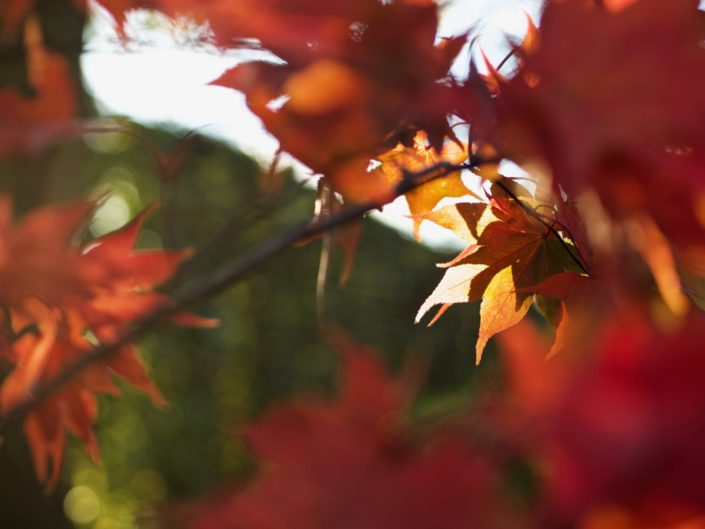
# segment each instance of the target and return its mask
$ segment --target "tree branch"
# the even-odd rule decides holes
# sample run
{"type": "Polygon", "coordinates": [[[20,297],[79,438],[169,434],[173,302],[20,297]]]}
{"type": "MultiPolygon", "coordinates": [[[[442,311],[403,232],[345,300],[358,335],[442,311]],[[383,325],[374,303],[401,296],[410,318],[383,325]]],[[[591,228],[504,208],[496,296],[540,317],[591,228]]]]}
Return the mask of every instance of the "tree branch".
{"type": "MultiPolygon", "coordinates": [[[[160,306],[136,322],[113,341],[99,345],[67,366],[54,377],[30,390],[24,399],[8,410],[0,421],[0,430],[6,427],[8,423],[21,420],[34,408],[92,363],[105,359],[115,353],[122,347],[148,334],[159,324],[185,307],[219,293],[239,280],[298,241],[312,237],[361,217],[372,210],[378,209],[400,196],[436,178],[442,177],[468,166],[442,162],[415,173],[405,172],[394,192],[382,199],[351,206],[318,221],[303,223],[278,236],[265,241],[239,260],[225,264],[172,295],[160,306]]],[[[474,159],[474,165],[486,162],[474,159]]]]}

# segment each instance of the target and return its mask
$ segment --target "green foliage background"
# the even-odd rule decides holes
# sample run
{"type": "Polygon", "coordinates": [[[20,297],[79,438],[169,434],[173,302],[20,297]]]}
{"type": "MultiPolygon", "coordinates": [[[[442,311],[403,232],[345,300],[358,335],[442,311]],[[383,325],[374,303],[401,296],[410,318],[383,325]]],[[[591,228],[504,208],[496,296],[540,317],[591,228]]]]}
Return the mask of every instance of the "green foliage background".
{"type": "MultiPolygon", "coordinates": [[[[321,339],[314,300],[320,241],[291,250],[218,297],[194,309],[198,314],[220,318],[221,328],[207,331],[165,326],[140,343],[140,349],[169,404],[166,410],[156,410],[144,396],[126,386],[124,398],[102,398],[96,427],[103,460],[98,467],[89,461],[76,441],[69,444],[62,483],[51,495],[44,495],[31,469],[31,459],[19,424],[7,430],[0,449],[0,527],[10,529],[60,529],[64,528],[125,529],[150,526],[153,506],[203,494],[224,483],[245,479],[254,462],[235,434],[235,426],[263,412],[267,406],[298,392],[334,392],[336,356],[321,339]]],[[[314,193],[284,174],[284,188],[273,198],[261,193],[258,183],[262,170],[250,157],[214,140],[173,130],[148,129],[118,121],[95,121],[96,132],[69,139],[38,152],[0,160],[0,191],[12,196],[17,216],[39,205],[91,196],[128,211],[130,218],[156,199],[162,205],[146,225],[140,244],[146,247],[194,247],[202,250],[199,259],[185,268],[166,291],[205,273],[312,215],[314,193]],[[205,250],[202,245],[220,234],[205,250]],[[169,166],[183,155],[182,163],[169,166]],[[128,132],[105,132],[117,128],[128,132]]],[[[471,348],[477,329],[477,307],[467,306],[451,311],[431,329],[413,324],[413,316],[440,276],[433,263],[447,259],[383,226],[367,220],[355,269],[345,289],[338,288],[335,281],[341,263],[335,261],[326,300],[325,319],[342,327],[361,343],[378,347],[393,371],[411,354],[429,357],[428,385],[419,402],[419,415],[445,413],[469,395],[470,379],[482,373],[483,387],[498,380],[491,360],[474,369],[471,348]]],[[[84,19],[70,0],[38,0],[37,7],[48,46],[69,58],[77,87],[81,85],[79,61],[84,19]]],[[[0,57],[0,85],[22,88],[27,83],[20,41],[6,48],[0,57]]],[[[83,92],[81,106],[85,118],[97,116],[90,96],[83,92]]],[[[92,235],[101,234],[110,206],[99,211],[92,235]]]]}

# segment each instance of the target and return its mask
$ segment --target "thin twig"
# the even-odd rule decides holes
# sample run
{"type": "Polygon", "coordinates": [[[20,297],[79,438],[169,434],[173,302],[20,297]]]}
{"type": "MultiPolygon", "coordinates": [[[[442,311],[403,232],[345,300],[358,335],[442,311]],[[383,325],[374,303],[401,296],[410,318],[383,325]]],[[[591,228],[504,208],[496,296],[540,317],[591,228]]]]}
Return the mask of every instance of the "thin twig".
{"type": "Polygon", "coordinates": [[[498,73],[504,65],[508,62],[510,58],[512,58],[519,48],[520,47],[516,46],[511,49],[499,63],[495,68],[495,69],[498,73]]]}
{"type": "MultiPolygon", "coordinates": [[[[333,243],[332,231],[323,233],[318,272],[316,279],[316,310],[318,323],[321,327],[325,319],[325,295],[328,279],[328,274],[332,251],[333,243]]],[[[319,196],[317,200],[317,208],[316,215],[323,218],[331,215],[331,200],[335,200],[332,196],[332,191],[329,186],[321,181],[321,185],[319,188],[319,196]]]]}
{"type": "Polygon", "coordinates": [[[580,269],[584,273],[590,276],[588,268],[572,251],[568,245],[555,228],[555,222],[548,223],[542,215],[522,201],[504,182],[502,177],[494,182],[531,217],[539,222],[553,234],[570,257],[580,269]]]}

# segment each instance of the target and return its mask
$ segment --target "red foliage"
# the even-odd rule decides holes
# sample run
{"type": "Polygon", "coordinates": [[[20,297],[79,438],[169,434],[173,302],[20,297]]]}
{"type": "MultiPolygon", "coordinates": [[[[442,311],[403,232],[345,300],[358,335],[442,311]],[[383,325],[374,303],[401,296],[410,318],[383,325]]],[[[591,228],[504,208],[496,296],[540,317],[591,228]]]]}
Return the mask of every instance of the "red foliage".
{"type": "MultiPolygon", "coordinates": [[[[0,89],[0,157],[16,152],[34,152],[51,142],[66,136],[77,128],[75,117],[77,104],[75,90],[70,78],[66,61],[62,55],[46,49],[42,42],[41,30],[33,19],[29,19],[25,27],[24,42],[28,83],[31,94],[22,93],[17,86],[0,89]]],[[[5,24],[11,24],[14,16],[21,16],[14,10],[19,10],[23,2],[10,3],[7,7],[7,18],[1,18],[5,24]]],[[[16,31],[13,27],[4,31],[16,31]]]]}
{"type": "Polygon", "coordinates": [[[223,492],[219,496],[175,514],[185,526],[193,529],[266,528],[286,526],[294,528],[322,527],[411,528],[463,528],[469,525],[508,527],[518,515],[499,510],[495,494],[500,481],[490,459],[484,457],[460,432],[426,431],[420,436],[408,425],[409,393],[402,385],[389,379],[367,350],[343,340],[344,360],[339,393],[334,399],[304,398],[281,405],[244,430],[243,435],[262,462],[260,470],[247,487],[223,492]]]}
{"type": "MultiPolygon", "coordinates": [[[[2,241],[7,259],[6,269],[0,271],[3,286],[5,317],[9,324],[2,353],[13,369],[1,385],[0,402],[4,411],[10,410],[33,392],[34,388],[58,376],[65,367],[91,351],[94,345],[85,335],[90,332],[99,342],[108,343],[117,339],[129,324],[148,314],[167,299],[153,289],[170,277],[188,252],[155,250],[139,251],[132,250],[148,209],[125,227],[81,247],[70,239],[86,221],[92,206],[86,202],[42,209],[29,214],[14,227],[9,224],[9,201],[5,200],[2,241]]],[[[31,445],[39,479],[52,488],[58,479],[67,429],[81,439],[95,460],[99,456],[91,425],[97,412],[95,393],[120,393],[113,380],[115,374],[146,392],[158,406],[163,404],[163,399],[149,378],[133,347],[127,344],[115,354],[88,367],[30,413],[24,423],[31,445]]],[[[183,313],[173,319],[187,325],[212,326],[215,322],[183,313]]]]}
{"type": "Polygon", "coordinates": [[[702,476],[705,469],[705,457],[697,442],[705,427],[705,411],[702,406],[705,369],[701,348],[705,334],[705,322],[701,316],[691,318],[675,332],[659,332],[639,316],[616,317],[598,336],[587,340],[580,357],[561,358],[547,365],[541,361],[541,351],[546,349],[529,326],[519,326],[501,336],[511,368],[514,391],[500,414],[507,420],[506,430],[522,432],[521,449],[541,467],[540,477],[544,492],[541,513],[553,525],[587,523],[589,519],[615,513],[630,521],[627,527],[641,519],[654,527],[675,525],[702,515],[705,499],[702,476]]]}
{"type": "Polygon", "coordinates": [[[316,1],[284,2],[246,2],[229,3],[232,15],[214,27],[217,36],[259,39],[262,45],[283,60],[285,64],[259,62],[242,64],[227,72],[216,83],[244,91],[250,108],[281,143],[282,148],[316,171],[326,175],[337,189],[355,200],[389,192],[389,182],[365,171],[369,160],[399,142],[409,146],[417,130],[425,129],[433,146],[440,149],[444,136],[452,136],[445,116],[454,111],[461,88],[448,78],[450,65],[466,40],[461,37],[436,42],[437,6],[431,1],[382,3],[374,0],[325,3],[316,1]],[[272,103],[284,95],[287,99],[280,108],[273,108],[272,103]],[[225,22],[233,27],[222,28],[225,22]]]}
{"type": "Polygon", "coordinates": [[[509,154],[523,161],[538,155],[551,165],[554,185],[572,194],[593,186],[613,215],[622,218],[640,211],[648,211],[672,239],[691,243],[703,241],[702,226],[692,199],[703,192],[703,122],[702,88],[705,84],[705,49],[701,46],[705,33],[705,16],[695,0],[620,2],[612,6],[631,4],[615,13],[596,8],[590,2],[568,0],[550,2],[542,18],[539,50],[528,58],[522,71],[506,86],[498,100],[498,113],[502,143],[509,154]]]}
{"type": "MultiPolygon", "coordinates": [[[[705,17],[696,0],[552,0],[512,53],[517,71],[509,74],[485,56],[482,73],[473,62],[466,80],[452,77],[451,68],[468,37],[438,38],[439,5],[431,0],[102,0],[122,30],[129,9],[146,7],[208,23],[218,47],[259,47],[272,53],[272,60],[241,63],[213,83],[240,91],[283,150],[322,176],[317,219],[334,219],[343,202],[393,199],[401,181],[416,226],[426,220],[453,231],[467,247],[444,267],[446,273],[421,307],[418,317],[440,304],[435,320],[454,304],[481,301],[477,361],[492,335],[501,334],[509,379],[508,390],[489,402],[473,402],[459,419],[432,426],[411,424],[412,393],[401,381],[390,380],[368,354],[338,335],[336,346],[344,351],[340,390],[335,397],[299,399],[279,406],[242,433],[262,463],[250,483],[190,507],[185,524],[192,529],[303,527],[427,528],[504,527],[699,527],[705,525],[705,453],[699,444],[705,430],[703,342],[705,321],[696,309],[705,307],[705,17]],[[511,466],[518,460],[531,469],[534,494],[511,492],[511,466]],[[533,304],[556,333],[552,348],[525,319],[533,304]],[[502,175],[504,159],[524,166],[530,186],[502,175]],[[471,177],[484,188],[484,196],[466,188],[471,177]],[[455,125],[469,127],[467,142],[457,138],[455,125]],[[477,430],[489,433],[493,446],[478,441],[477,430]]],[[[9,369],[0,389],[0,403],[6,415],[102,342],[110,343],[169,299],[155,288],[170,278],[189,252],[134,249],[147,210],[125,228],[81,246],[76,239],[93,206],[88,202],[42,207],[13,222],[9,198],[0,200],[0,311],[4,319],[0,352],[9,369]]],[[[0,6],[1,42],[14,43],[26,58],[27,88],[8,83],[0,92],[0,155],[31,152],[78,129],[76,91],[63,55],[45,48],[33,0],[12,0],[0,6]]],[[[97,393],[117,393],[116,377],[129,381],[161,405],[162,399],[131,344],[91,364],[30,410],[24,422],[39,478],[52,486],[58,480],[66,430],[80,438],[95,459],[99,453],[92,429],[97,393]]],[[[348,267],[352,264],[359,233],[337,233],[348,267]]],[[[172,319],[180,324],[210,326],[214,322],[181,312],[172,319]]]]}

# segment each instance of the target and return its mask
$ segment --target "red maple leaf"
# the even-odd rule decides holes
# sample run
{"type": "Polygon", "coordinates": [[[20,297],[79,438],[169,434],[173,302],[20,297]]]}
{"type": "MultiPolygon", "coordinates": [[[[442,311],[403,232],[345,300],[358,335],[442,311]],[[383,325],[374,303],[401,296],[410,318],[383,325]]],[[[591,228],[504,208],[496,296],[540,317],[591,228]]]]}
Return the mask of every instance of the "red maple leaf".
{"type": "Polygon", "coordinates": [[[512,373],[512,405],[504,409],[505,413],[512,409],[516,413],[507,430],[522,432],[519,442],[532,459],[540,462],[544,493],[544,511],[552,520],[549,524],[571,524],[616,513],[627,519],[646,519],[657,528],[701,516],[705,498],[703,480],[705,461],[699,440],[705,431],[704,390],[705,361],[702,352],[705,323],[700,315],[690,318],[673,332],[661,332],[639,315],[627,313],[612,316],[595,337],[595,328],[583,329],[582,336],[572,335],[570,352],[547,364],[542,360],[546,349],[527,323],[508,330],[501,336],[512,373]]]}
{"type": "Polygon", "coordinates": [[[265,63],[245,63],[227,72],[215,83],[243,91],[251,109],[280,142],[282,148],[316,171],[328,176],[337,189],[357,199],[390,190],[389,183],[365,172],[370,159],[400,142],[409,146],[416,131],[422,129],[427,132],[432,145],[440,150],[444,136],[452,136],[446,117],[459,106],[460,87],[448,78],[450,65],[464,44],[463,36],[436,43],[437,7],[433,1],[384,3],[373,0],[324,4],[310,1],[288,2],[247,2],[233,3],[232,9],[247,15],[229,18],[233,25],[231,35],[256,39],[283,60],[285,64],[265,63]],[[287,98],[279,108],[271,104],[281,96],[287,98]]]}
{"type": "Polygon", "coordinates": [[[513,514],[492,509],[496,478],[489,460],[480,456],[471,444],[460,436],[431,433],[416,439],[407,425],[408,393],[397,383],[389,379],[365,349],[344,340],[345,355],[339,394],[333,399],[309,398],[278,406],[259,421],[243,430],[245,438],[261,461],[260,471],[247,487],[223,492],[211,500],[188,508],[189,516],[179,522],[192,529],[256,528],[261,529],[285,526],[295,528],[332,528],[363,527],[375,529],[404,528],[461,528],[493,522],[497,528],[513,514]]]}
{"type": "Polygon", "coordinates": [[[501,141],[508,154],[521,161],[539,157],[550,165],[554,185],[573,195],[587,189],[596,189],[612,215],[620,219],[643,211],[653,216],[665,233],[678,243],[692,243],[702,239],[703,229],[694,199],[703,192],[705,151],[703,147],[705,112],[702,95],[705,87],[705,49],[701,46],[705,33],[705,17],[696,0],[611,2],[607,11],[582,0],[550,1],[541,20],[540,50],[527,58],[523,69],[503,90],[497,100],[501,141]]]}

